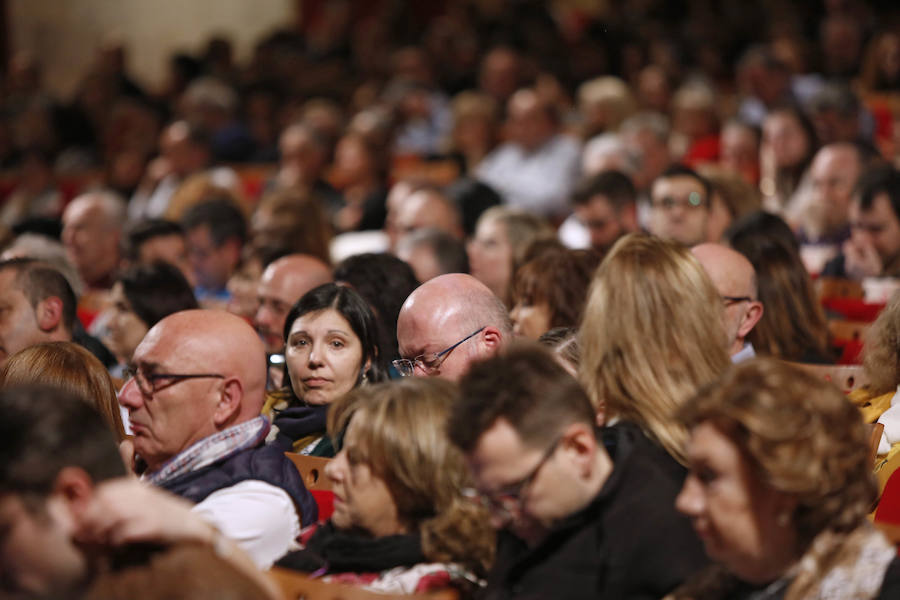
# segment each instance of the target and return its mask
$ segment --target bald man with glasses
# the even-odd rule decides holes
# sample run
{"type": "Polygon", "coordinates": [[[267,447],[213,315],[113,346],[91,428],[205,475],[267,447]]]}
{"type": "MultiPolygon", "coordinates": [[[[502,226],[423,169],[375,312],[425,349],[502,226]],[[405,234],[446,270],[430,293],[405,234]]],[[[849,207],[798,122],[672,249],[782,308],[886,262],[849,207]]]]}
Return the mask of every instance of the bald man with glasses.
{"type": "Polygon", "coordinates": [[[494,355],[512,338],[512,327],[505,306],[484,284],[468,274],[447,274],[430,280],[414,290],[403,304],[398,318],[397,335],[401,358],[392,363],[403,376],[437,376],[456,381],[476,362],[494,355]]]}
{"type": "Polygon", "coordinates": [[[119,395],[120,404],[127,410],[133,434],[130,462],[142,479],[196,503],[193,510],[238,544],[264,569],[293,548],[301,527],[317,521],[317,506],[290,461],[277,448],[264,445],[271,424],[260,413],[264,400],[266,377],[266,359],[263,345],[253,328],[242,319],[224,311],[192,310],[176,313],[160,321],[147,334],[134,353],[128,379],[119,395]]]}

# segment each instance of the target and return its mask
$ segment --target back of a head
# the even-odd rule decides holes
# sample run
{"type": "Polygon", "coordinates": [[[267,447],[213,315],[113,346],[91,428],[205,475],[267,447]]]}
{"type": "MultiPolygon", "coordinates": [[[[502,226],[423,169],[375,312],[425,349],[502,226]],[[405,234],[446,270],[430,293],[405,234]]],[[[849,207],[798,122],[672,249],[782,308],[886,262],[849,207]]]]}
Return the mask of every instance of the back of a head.
{"type": "Polygon", "coordinates": [[[0,490],[21,494],[33,494],[46,497],[53,492],[55,480],[60,471],[68,466],[82,468],[95,483],[125,475],[125,467],[119,454],[113,434],[101,417],[87,402],[71,393],[57,388],[28,385],[9,387],[0,390],[0,490]]]}
{"type": "Polygon", "coordinates": [[[798,255],[779,242],[761,238],[744,238],[735,248],[747,257],[753,265],[757,278],[758,299],[764,304],[765,310],[760,320],[747,336],[757,353],[798,361],[829,358],[828,333],[824,312],[816,299],[811,279],[798,255]]]}
{"type": "Polygon", "coordinates": [[[44,342],[24,349],[9,357],[0,373],[0,387],[38,384],[52,386],[76,395],[95,408],[101,415],[119,440],[124,439],[124,430],[114,385],[104,365],[86,349],[72,342],[44,342]]]}
{"type": "Polygon", "coordinates": [[[148,265],[138,265],[128,268],[119,275],[117,281],[121,283],[123,291],[134,312],[149,329],[164,317],[179,311],[199,308],[191,286],[177,267],[164,262],[156,262],[148,265]]]}
{"type": "Polygon", "coordinates": [[[495,219],[504,225],[506,233],[513,251],[513,264],[518,264],[531,243],[537,240],[555,238],[555,232],[546,220],[530,212],[504,206],[498,206],[486,210],[482,215],[480,220],[488,220],[495,219]]]}
{"type": "Polygon", "coordinates": [[[716,378],[729,364],[723,307],[719,296],[699,262],[681,245],[640,234],[631,234],[618,241],[594,275],[579,335],[582,356],[579,375],[596,409],[605,411],[607,418],[615,417],[637,423],[679,460],[683,460],[684,430],[672,426],[670,418],[672,411],[694,393],[698,387],[716,378]]]}
{"type": "Polygon", "coordinates": [[[733,248],[746,256],[753,262],[754,248],[770,243],[779,245],[799,255],[799,244],[796,237],[788,224],[780,217],[774,214],[759,210],[751,213],[737,219],[726,231],[724,237],[733,248]]]}
{"type": "Polygon", "coordinates": [[[798,505],[791,520],[797,530],[801,550],[822,530],[848,531],[862,523],[875,497],[875,488],[868,459],[868,436],[858,410],[833,384],[775,359],[759,358],[734,366],[718,381],[701,390],[679,410],[679,422],[689,429],[704,422],[710,422],[731,439],[750,462],[759,478],[774,489],[797,498],[798,505]]]}
{"type": "Polygon", "coordinates": [[[184,230],[177,222],[162,219],[149,219],[135,222],[126,230],[126,234],[123,238],[123,258],[132,262],[137,262],[140,258],[140,250],[144,244],[157,237],[178,236],[184,237],[184,230]]]}
{"type": "Polygon", "coordinates": [[[335,439],[354,420],[357,449],[361,450],[369,467],[384,480],[402,518],[411,520],[422,536],[423,550],[429,561],[445,560],[468,563],[479,569],[487,563],[492,552],[492,536],[472,528],[475,524],[487,525],[485,516],[462,497],[462,489],[468,481],[468,475],[461,452],[451,444],[445,429],[448,416],[456,400],[456,386],[440,378],[405,378],[401,380],[358,388],[336,403],[329,415],[329,433],[335,439]]]}
{"type": "Polygon", "coordinates": [[[400,239],[398,243],[397,252],[402,255],[406,252],[413,254],[424,251],[429,252],[433,255],[436,265],[440,271],[438,274],[457,273],[467,273],[469,269],[468,256],[464,244],[459,240],[446,232],[435,229],[428,228],[415,231],[400,239]]]}
{"type": "Polygon", "coordinates": [[[589,203],[594,196],[603,196],[617,212],[624,207],[635,203],[637,196],[637,192],[631,179],[619,171],[613,170],[605,170],[582,181],[576,188],[572,196],[572,202],[576,205],[584,205],[589,203]]]}
{"type": "Polygon", "coordinates": [[[499,419],[505,419],[515,429],[526,446],[539,448],[548,445],[563,427],[573,423],[595,424],[595,414],[590,402],[576,380],[560,366],[547,349],[533,343],[516,343],[506,351],[484,361],[476,363],[460,381],[458,398],[451,411],[448,427],[450,438],[462,451],[468,453],[474,451],[480,437],[499,419]]]}
{"type": "Polygon", "coordinates": [[[398,355],[396,329],[398,316],[405,300],[419,285],[412,268],[405,262],[391,254],[366,253],[349,257],[336,266],[334,272],[334,280],[349,284],[372,306],[380,326],[379,345],[387,360],[398,355]]]}
{"type": "Polygon", "coordinates": [[[234,202],[228,197],[223,197],[203,201],[188,208],[181,219],[181,224],[186,232],[201,226],[207,226],[212,240],[216,247],[219,247],[231,238],[237,238],[240,243],[244,242],[247,234],[246,221],[243,214],[234,202]]]}
{"type": "Polygon", "coordinates": [[[867,374],[870,380],[869,386],[873,393],[882,394],[895,391],[900,382],[900,292],[895,292],[867,332],[864,340],[863,351],[863,362],[867,374]]]}

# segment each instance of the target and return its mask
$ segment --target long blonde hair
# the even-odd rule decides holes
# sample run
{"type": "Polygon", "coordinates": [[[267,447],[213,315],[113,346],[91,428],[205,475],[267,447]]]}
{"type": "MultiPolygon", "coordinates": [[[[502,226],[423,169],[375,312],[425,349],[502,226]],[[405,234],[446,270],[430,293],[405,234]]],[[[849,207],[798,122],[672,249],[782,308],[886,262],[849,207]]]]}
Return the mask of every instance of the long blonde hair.
{"type": "Polygon", "coordinates": [[[701,386],[717,378],[729,365],[722,301],[702,267],[685,247],[642,234],[631,234],[619,240],[594,275],[579,335],[582,354],[579,377],[596,409],[605,413],[607,419],[616,418],[636,423],[681,463],[685,463],[684,444],[687,438],[686,430],[672,420],[675,410],[701,386]]]}

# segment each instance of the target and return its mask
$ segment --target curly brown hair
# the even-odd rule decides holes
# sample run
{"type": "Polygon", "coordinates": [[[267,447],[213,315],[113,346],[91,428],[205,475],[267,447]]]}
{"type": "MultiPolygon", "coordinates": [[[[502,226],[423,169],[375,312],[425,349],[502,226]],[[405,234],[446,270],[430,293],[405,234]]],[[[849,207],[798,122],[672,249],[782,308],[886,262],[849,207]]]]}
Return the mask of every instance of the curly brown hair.
{"type": "Polygon", "coordinates": [[[869,385],[873,393],[882,394],[895,390],[900,382],[900,292],[896,292],[892,297],[866,334],[863,349],[863,362],[865,370],[869,378],[869,385]]]}
{"type": "Polygon", "coordinates": [[[864,519],[876,497],[876,488],[868,458],[868,436],[858,411],[834,385],[776,359],[760,358],[732,367],[719,381],[703,388],[677,412],[680,423],[691,429],[704,422],[710,422],[729,437],[765,484],[796,499],[797,505],[792,519],[802,551],[818,534],[827,529],[842,532],[853,530],[864,519]]]}

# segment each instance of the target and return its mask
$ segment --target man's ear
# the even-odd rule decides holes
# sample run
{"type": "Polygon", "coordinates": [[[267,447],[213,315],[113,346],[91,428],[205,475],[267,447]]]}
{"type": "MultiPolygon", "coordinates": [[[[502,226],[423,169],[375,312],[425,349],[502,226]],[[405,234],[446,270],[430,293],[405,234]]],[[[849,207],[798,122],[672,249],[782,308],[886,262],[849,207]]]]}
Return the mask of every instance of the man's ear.
{"type": "Polygon", "coordinates": [[[594,458],[598,449],[598,445],[593,426],[585,423],[572,423],[563,431],[561,445],[563,451],[569,453],[579,473],[583,476],[589,475],[594,463],[594,458]]]}
{"type": "Polygon", "coordinates": [[[749,302],[749,307],[744,316],[738,330],[738,334],[740,338],[745,338],[762,317],[764,310],[763,304],[758,301],[749,302]]]}
{"type": "Polygon", "coordinates": [[[222,251],[226,253],[228,264],[235,266],[239,264],[241,258],[242,244],[239,238],[235,237],[232,237],[225,240],[220,248],[222,251]]]}
{"type": "Polygon", "coordinates": [[[498,328],[491,326],[487,326],[482,333],[482,341],[487,347],[491,355],[492,355],[499,351],[503,344],[503,334],[498,328]]]}
{"type": "Polygon", "coordinates": [[[62,324],[63,312],[63,302],[58,296],[50,296],[39,302],[35,309],[35,315],[38,327],[42,332],[49,333],[53,332],[62,324]]]}
{"type": "Polygon", "coordinates": [[[243,397],[243,386],[239,379],[232,377],[225,380],[219,399],[216,405],[213,417],[217,429],[222,429],[233,424],[235,419],[240,415],[243,397]]]}
{"type": "Polygon", "coordinates": [[[68,508],[71,515],[77,519],[87,508],[93,496],[93,481],[86,471],[79,467],[69,466],[61,469],[54,480],[53,495],[61,499],[68,508]]]}

